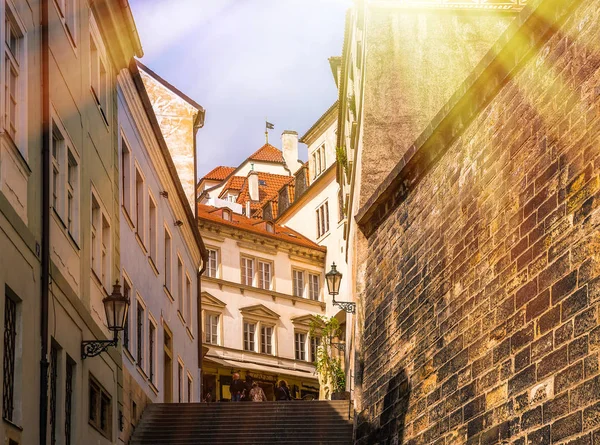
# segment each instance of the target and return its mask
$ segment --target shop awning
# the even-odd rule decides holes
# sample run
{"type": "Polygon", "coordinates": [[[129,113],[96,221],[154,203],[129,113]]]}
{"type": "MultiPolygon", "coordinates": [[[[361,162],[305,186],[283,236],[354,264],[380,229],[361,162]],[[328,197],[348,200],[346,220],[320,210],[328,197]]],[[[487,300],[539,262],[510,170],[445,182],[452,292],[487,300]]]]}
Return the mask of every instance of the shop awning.
{"type": "Polygon", "coordinates": [[[236,370],[240,369],[281,375],[282,376],[289,376],[304,379],[318,380],[318,376],[314,373],[284,368],[279,368],[247,362],[243,362],[215,357],[213,356],[206,356],[204,360],[229,368],[236,370]]]}

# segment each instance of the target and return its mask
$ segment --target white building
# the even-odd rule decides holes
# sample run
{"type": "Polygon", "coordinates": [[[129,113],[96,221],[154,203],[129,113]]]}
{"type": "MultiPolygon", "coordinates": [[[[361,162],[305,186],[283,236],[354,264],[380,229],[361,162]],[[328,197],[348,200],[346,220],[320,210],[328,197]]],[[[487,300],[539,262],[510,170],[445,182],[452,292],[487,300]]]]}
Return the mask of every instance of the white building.
{"type": "MultiPolygon", "coordinates": [[[[154,94],[148,92],[137,64],[132,64],[128,70],[123,70],[118,78],[119,94],[119,157],[121,169],[120,220],[121,261],[124,291],[130,298],[130,309],[127,327],[124,334],[124,416],[128,430],[136,424],[146,404],[157,402],[198,402],[200,397],[199,373],[198,274],[201,265],[204,248],[190,205],[153,108],[154,94]]],[[[196,111],[202,117],[192,116],[192,120],[203,119],[204,110],[194,104],[196,111]]],[[[187,107],[174,108],[174,112],[182,111],[184,119],[188,114],[187,107]]],[[[176,92],[172,92],[174,103],[181,98],[176,92]]]]}

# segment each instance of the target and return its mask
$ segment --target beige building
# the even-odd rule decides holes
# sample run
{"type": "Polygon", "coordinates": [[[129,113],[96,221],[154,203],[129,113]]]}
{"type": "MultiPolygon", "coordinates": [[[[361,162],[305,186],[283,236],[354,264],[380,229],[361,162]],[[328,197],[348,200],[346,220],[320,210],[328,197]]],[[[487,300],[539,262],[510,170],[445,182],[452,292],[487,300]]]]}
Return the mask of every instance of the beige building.
{"type": "Polygon", "coordinates": [[[193,165],[175,164],[171,147],[175,146],[179,150],[190,147],[194,129],[191,125],[183,127],[188,131],[183,133],[181,122],[203,122],[204,110],[198,105],[194,105],[195,114],[189,115],[188,101],[181,101],[180,92],[152,72],[153,84],[145,81],[147,67],[133,62],[128,69],[121,72],[118,78],[119,95],[120,161],[121,170],[120,221],[121,262],[124,288],[131,301],[127,326],[123,336],[124,435],[127,440],[148,403],[165,402],[198,402],[200,397],[198,301],[199,273],[205,251],[188,198],[179,178],[194,170],[193,165]],[[164,101],[169,103],[171,120],[159,120],[155,113],[157,105],[164,101]],[[169,139],[164,136],[176,134],[180,131],[183,141],[169,139]],[[164,99],[168,91],[172,98],[164,99]]]}

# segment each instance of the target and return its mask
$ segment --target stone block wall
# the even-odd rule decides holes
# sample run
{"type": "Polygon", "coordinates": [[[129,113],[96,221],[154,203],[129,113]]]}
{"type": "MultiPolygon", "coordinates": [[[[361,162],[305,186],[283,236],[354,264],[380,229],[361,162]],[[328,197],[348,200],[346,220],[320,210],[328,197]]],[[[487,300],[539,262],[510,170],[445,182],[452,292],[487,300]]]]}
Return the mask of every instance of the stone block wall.
{"type": "Polygon", "coordinates": [[[563,443],[582,445],[600,445],[600,0],[589,0],[580,3],[552,36],[531,57],[455,141],[433,167],[368,238],[364,308],[363,363],[359,377],[365,410],[358,414],[356,439],[359,444],[395,443],[452,445],[465,443],[486,445],[501,442],[528,445],[563,443]]]}

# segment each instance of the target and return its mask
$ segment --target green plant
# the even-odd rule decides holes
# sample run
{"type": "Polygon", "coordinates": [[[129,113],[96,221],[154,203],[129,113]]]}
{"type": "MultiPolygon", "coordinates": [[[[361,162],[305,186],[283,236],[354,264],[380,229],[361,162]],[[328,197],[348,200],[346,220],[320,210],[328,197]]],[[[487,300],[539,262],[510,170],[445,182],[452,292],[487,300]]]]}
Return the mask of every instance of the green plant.
{"type": "Polygon", "coordinates": [[[345,147],[336,147],[336,159],[339,164],[343,166],[345,172],[347,173],[348,164],[347,161],[347,155],[345,147]]]}
{"type": "Polygon", "coordinates": [[[325,397],[329,398],[331,392],[340,392],[345,391],[346,383],[344,370],[340,358],[333,355],[333,339],[341,336],[342,330],[338,319],[334,317],[329,318],[322,316],[316,316],[310,324],[310,330],[309,335],[312,337],[320,337],[321,341],[316,353],[315,367],[318,374],[321,385],[330,388],[332,391],[324,391],[325,397]]]}

